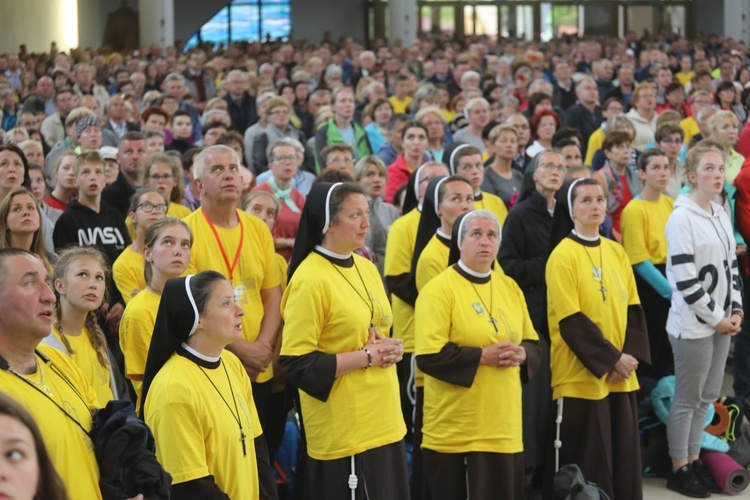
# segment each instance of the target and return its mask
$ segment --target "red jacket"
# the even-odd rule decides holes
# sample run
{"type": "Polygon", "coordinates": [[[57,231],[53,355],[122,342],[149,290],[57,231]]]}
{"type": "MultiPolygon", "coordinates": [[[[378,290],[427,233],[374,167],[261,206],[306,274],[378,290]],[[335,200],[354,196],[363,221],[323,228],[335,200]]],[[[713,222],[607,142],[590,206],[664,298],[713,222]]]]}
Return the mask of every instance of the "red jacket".
{"type": "Polygon", "coordinates": [[[736,189],[735,198],[735,220],[736,228],[746,241],[750,241],[750,156],[744,160],[741,170],[733,182],[736,189]]]}
{"type": "Polygon", "coordinates": [[[750,157],[750,120],[744,126],[740,132],[737,146],[736,151],[745,157],[750,157]]]}
{"type": "Polygon", "coordinates": [[[406,162],[403,154],[400,154],[392,164],[387,167],[387,180],[385,192],[385,201],[392,204],[394,203],[395,193],[401,186],[407,182],[412,171],[406,162]]]}

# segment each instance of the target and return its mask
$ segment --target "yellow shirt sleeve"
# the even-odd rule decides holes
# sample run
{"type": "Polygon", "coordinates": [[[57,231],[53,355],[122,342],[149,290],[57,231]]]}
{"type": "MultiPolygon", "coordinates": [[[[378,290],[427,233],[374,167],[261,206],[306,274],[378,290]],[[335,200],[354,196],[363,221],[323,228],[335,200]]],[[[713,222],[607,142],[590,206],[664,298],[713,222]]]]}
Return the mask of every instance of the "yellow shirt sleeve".
{"type": "Polygon", "coordinates": [[[622,243],[632,265],[651,260],[646,239],[648,228],[648,219],[642,203],[637,203],[641,200],[634,200],[624,208],[621,217],[621,223],[622,243]]]}
{"type": "Polygon", "coordinates": [[[135,297],[126,307],[120,323],[120,345],[125,359],[125,375],[132,383],[137,395],[137,404],[139,408],[142,386],[142,382],[145,371],[145,367],[159,305],[161,297],[145,289],[135,297]]]}
{"type": "Polygon", "coordinates": [[[444,244],[434,235],[425,247],[419,258],[416,269],[416,284],[417,290],[421,292],[422,288],[432,279],[443,271],[448,267],[449,248],[444,244]]]}
{"type": "Polygon", "coordinates": [[[126,306],[132,298],[135,291],[143,290],[146,286],[144,271],[144,261],[143,257],[140,253],[133,251],[128,245],[115,261],[112,267],[113,278],[117,287],[121,294],[126,306]]]}
{"type": "MultiPolygon", "coordinates": [[[[421,290],[415,305],[415,324],[419,325],[419,335],[415,335],[415,356],[439,353],[450,339],[451,314],[454,308],[454,299],[452,294],[446,293],[441,279],[433,285],[432,281],[426,284],[423,290],[421,290]]],[[[446,272],[455,272],[451,270],[446,272]]]]}

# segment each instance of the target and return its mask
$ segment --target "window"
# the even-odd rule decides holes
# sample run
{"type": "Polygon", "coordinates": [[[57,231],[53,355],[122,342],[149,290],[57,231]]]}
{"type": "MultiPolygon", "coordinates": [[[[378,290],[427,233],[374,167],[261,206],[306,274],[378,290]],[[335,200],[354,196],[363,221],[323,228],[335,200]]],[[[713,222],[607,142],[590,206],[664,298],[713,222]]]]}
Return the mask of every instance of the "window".
{"type": "Polygon", "coordinates": [[[252,41],[265,40],[268,36],[272,39],[288,39],[291,34],[291,0],[232,0],[230,4],[224,7],[205,24],[187,41],[187,48],[196,46],[200,41],[218,44],[225,44],[238,41],[252,41]]]}

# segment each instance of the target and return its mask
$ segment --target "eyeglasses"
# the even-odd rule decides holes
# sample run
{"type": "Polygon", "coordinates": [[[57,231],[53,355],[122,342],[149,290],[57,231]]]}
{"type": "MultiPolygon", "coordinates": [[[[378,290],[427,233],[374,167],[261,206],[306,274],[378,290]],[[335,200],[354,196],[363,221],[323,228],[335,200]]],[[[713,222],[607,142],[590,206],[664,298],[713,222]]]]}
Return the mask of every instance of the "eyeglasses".
{"type": "Polygon", "coordinates": [[[353,159],[349,157],[344,158],[336,157],[338,158],[334,158],[327,160],[326,164],[328,165],[347,164],[354,164],[354,160],[353,159]]]}
{"type": "Polygon", "coordinates": [[[289,156],[278,156],[274,158],[273,162],[278,163],[291,163],[296,162],[297,158],[294,154],[289,156]]]}
{"type": "Polygon", "coordinates": [[[145,213],[152,213],[156,209],[157,213],[165,214],[168,209],[168,205],[164,204],[155,205],[149,202],[143,202],[136,207],[141,208],[145,213]]]}
{"type": "Polygon", "coordinates": [[[161,175],[157,174],[152,174],[148,176],[148,178],[153,181],[158,182],[163,180],[166,181],[170,180],[174,178],[174,175],[170,174],[165,174],[161,175]]]}

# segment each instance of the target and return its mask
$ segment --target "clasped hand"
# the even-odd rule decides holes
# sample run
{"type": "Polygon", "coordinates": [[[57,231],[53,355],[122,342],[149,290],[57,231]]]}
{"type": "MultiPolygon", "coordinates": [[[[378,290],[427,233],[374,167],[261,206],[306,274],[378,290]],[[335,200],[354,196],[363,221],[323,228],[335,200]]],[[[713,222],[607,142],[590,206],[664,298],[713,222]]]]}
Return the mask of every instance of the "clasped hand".
{"type": "Polygon", "coordinates": [[[379,366],[387,368],[402,360],[404,351],[402,340],[381,336],[375,329],[371,327],[368,341],[364,348],[368,350],[372,359],[372,366],[379,366]]]}
{"type": "Polygon", "coordinates": [[[606,379],[608,383],[618,383],[630,378],[635,370],[638,368],[638,363],[637,359],[630,355],[625,353],[623,353],[618,361],[608,374],[606,379]]]}
{"type": "Polygon", "coordinates": [[[514,367],[520,366],[524,364],[526,360],[526,352],[524,348],[509,341],[505,341],[498,343],[492,344],[483,348],[480,364],[490,366],[501,368],[514,367]]]}
{"type": "Polygon", "coordinates": [[[742,317],[738,314],[733,314],[728,318],[724,318],[714,327],[715,331],[719,333],[724,335],[733,336],[739,333],[741,329],[742,323],[742,317]]]}

